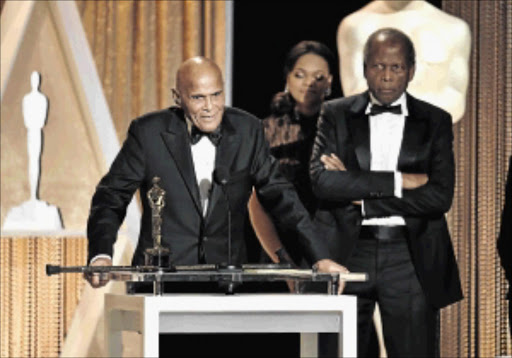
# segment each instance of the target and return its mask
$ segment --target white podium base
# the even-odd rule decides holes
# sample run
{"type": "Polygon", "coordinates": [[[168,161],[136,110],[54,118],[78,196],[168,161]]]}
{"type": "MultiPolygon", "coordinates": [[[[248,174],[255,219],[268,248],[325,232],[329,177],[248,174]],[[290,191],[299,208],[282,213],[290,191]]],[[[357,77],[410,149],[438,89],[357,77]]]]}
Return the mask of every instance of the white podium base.
{"type": "Polygon", "coordinates": [[[122,356],[122,331],[136,331],[142,334],[142,344],[140,348],[140,356],[149,357],[157,357],[159,353],[159,333],[281,333],[290,332],[301,333],[301,357],[317,357],[317,333],[335,332],[339,334],[338,357],[357,357],[357,302],[355,296],[274,294],[220,295],[173,295],[155,296],[106,294],[105,299],[105,343],[108,357],[122,356]]]}

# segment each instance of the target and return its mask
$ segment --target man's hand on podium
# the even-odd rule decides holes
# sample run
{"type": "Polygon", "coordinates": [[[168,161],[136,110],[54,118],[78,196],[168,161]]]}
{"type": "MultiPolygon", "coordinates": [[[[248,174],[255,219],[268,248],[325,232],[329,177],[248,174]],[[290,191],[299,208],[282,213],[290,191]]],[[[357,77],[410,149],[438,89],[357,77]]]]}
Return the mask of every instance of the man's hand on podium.
{"type": "MultiPolygon", "coordinates": [[[[108,283],[109,279],[109,273],[85,273],[84,277],[90,284],[94,288],[98,288],[104,286],[108,283]]],[[[112,266],[112,259],[101,257],[96,259],[91,262],[90,266],[112,266]]]]}
{"type": "MultiPolygon", "coordinates": [[[[316,268],[318,272],[329,273],[349,273],[349,270],[345,267],[329,259],[322,259],[318,261],[312,266],[316,267],[316,268]]],[[[344,289],[345,285],[345,281],[340,279],[338,289],[338,295],[342,293],[344,289]]]]}

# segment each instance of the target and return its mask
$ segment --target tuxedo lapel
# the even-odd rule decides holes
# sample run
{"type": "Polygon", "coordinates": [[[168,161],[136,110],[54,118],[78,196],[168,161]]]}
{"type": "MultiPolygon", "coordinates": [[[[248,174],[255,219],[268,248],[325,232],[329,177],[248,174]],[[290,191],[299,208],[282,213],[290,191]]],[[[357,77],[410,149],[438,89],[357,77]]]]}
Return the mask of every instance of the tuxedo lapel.
{"type": "Polygon", "coordinates": [[[414,165],[418,160],[418,156],[424,146],[423,144],[425,140],[425,134],[428,133],[426,126],[427,120],[423,120],[422,110],[418,107],[417,103],[410,95],[406,94],[407,102],[408,116],[406,116],[405,121],[402,141],[398,161],[398,169],[401,170],[407,169],[414,165]]]}
{"type": "Polygon", "coordinates": [[[370,138],[369,117],[364,113],[369,100],[368,93],[364,93],[358,97],[350,109],[347,120],[350,133],[352,134],[355,153],[361,170],[370,170],[371,157],[370,146],[370,138]]]}
{"type": "MultiPolygon", "coordinates": [[[[216,152],[215,168],[223,167],[229,170],[232,162],[237,152],[239,142],[240,138],[237,134],[228,116],[224,114],[221,131],[222,137],[216,152]]],[[[206,215],[206,221],[208,219],[219,200],[224,195],[222,192],[222,188],[213,179],[212,185],[212,189],[206,215]]]]}
{"type": "Polygon", "coordinates": [[[170,124],[167,132],[162,132],[161,135],[171,155],[174,160],[182,178],[186,186],[199,213],[202,213],[200,201],[199,189],[197,185],[196,175],[195,174],[188,134],[185,120],[173,116],[170,120],[170,124]]]}

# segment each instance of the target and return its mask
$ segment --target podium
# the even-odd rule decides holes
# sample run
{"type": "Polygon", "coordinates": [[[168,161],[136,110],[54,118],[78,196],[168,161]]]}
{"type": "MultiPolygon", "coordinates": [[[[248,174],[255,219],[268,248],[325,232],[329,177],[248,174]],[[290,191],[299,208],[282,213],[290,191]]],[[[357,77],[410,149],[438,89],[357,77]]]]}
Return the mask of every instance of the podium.
{"type": "Polygon", "coordinates": [[[347,295],[298,294],[237,294],[233,295],[211,294],[178,294],[157,296],[153,295],[126,295],[106,294],[105,299],[105,337],[106,351],[110,357],[118,357],[122,355],[122,331],[135,331],[142,334],[142,342],[139,353],[141,357],[159,357],[159,333],[301,333],[301,357],[317,357],[317,333],[339,333],[338,357],[357,357],[357,304],[356,297],[347,295]]]}
{"type": "Polygon", "coordinates": [[[240,268],[226,268],[215,265],[187,265],[165,268],[153,266],[96,266],[57,266],[48,264],[45,269],[48,275],[63,273],[107,274],[111,280],[119,281],[153,283],[154,295],[105,295],[105,335],[106,351],[110,357],[122,356],[122,331],[136,331],[143,335],[138,356],[155,357],[159,355],[159,333],[166,333],[207,333],[301,333],[301,357],[313,357],[318,355],[317,349],[318,333],[338,333],[338,357],[355,357],[357,352],[357,302],[355,296],[336,296],[340,281],[366,281],[366,273],[321,273],[314,270],[285,268],[280,265],[243,264],[240,268]],[[285,280],[328,283],[328,294],[235,294],[235,286],[245,282],[268,282],[285,280]],[[215,282],[226,289],[226,294],[178,294],[164,295],[164,284],[175,282],[215,282]]]}

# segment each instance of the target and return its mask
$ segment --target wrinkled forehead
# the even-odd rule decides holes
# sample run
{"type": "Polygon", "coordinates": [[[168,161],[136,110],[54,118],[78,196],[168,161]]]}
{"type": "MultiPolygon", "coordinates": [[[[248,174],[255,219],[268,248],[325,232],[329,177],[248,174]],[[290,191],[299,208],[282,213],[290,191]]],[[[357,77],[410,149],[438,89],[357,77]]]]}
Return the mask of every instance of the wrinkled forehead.
{"type": "Polygon", "coordinates": [[[216,92],[223,89],[223,83],[222,78],[220,75],[213,73],[206,73],[195,76],[191,77],[188,83],[188,92],[194,91],[205,92],[216,92]]]}

